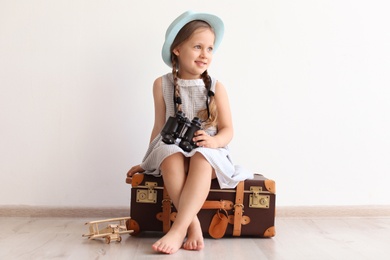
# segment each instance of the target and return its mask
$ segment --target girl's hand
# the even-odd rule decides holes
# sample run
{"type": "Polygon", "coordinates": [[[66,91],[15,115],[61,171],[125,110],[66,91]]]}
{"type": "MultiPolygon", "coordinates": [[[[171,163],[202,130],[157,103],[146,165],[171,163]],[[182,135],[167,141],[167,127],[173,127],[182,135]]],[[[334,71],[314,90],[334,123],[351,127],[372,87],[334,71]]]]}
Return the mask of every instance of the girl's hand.
{"type": "Polygon", "coordinates": [[[133,166],[127,173],[127,176],[130,177],[136,173],[140,173],[144,172],[144,171],[143,167],[142,169],[140,165],[135,165],[137,166],[133,166]]]}
{"type": "Polygon", "coordinates": [[[195,132],[193,140],[196,144],[196,145],[200,147],[211,148],[218,148],[218,145],[215,138],[209,135],[203,130],[197,130],[199,131],[195,132]]]}

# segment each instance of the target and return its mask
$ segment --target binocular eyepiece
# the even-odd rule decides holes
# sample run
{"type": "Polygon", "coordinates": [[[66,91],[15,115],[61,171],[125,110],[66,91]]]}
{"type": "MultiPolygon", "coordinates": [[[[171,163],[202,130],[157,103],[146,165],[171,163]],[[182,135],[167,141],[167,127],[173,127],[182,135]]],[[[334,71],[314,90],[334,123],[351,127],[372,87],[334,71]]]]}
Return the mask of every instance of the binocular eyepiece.
{"type": "Polygon", "coordinates": [[[194,136],[195,132],[201,129],[201,122],[198,117],[194,117],[192,121],[185,117],[185,115],[182,111],[178,111],[175,117],[169,117],[164,127],[161,132],[162,141],[167,144],[175,144],[176,139],[180,138],[181,140],[178,146],[184,150],[189,153],[192,149],[197,147],[196,143],[192,140],[194,136]]]}

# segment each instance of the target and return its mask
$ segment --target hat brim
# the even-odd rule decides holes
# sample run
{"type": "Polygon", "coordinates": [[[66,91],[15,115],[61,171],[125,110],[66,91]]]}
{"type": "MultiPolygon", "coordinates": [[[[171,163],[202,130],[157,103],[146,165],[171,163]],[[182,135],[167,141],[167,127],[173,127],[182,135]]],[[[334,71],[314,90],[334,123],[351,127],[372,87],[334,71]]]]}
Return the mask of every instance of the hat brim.
{"type": "Polygon", "coordinates": [[[191,11],[187,11],[174,20],[168,28],[166,32],[165,39],[162,50],[162,57],[164,62],[170,67],[172,67],[171,58],[171,53],[170,48],[179,31],[188,23],[195,20],[201,20],[207,22],[213,29],[215,34],[215,38],[213,51],[215,52],[219,46],[222,40],[224,32],[224,24],[222,20],[218,17],[214,15],[206,13],[198,13],[191,11]]]}

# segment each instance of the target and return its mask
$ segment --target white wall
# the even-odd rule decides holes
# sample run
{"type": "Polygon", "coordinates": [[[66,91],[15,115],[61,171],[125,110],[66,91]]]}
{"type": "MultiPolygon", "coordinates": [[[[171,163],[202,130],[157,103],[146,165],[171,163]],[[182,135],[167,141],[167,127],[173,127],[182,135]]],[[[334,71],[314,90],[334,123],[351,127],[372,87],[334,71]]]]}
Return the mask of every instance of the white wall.
{"type": "Polygon", "coordinates": [[[390,102],[390,66],[389,3],[385,1],[311,0],[289,1],[265,0],[257,1],[179,1],[133,1],[57,0],[13,1],[0,0],[0,205],[79,206],[128,206],[130,185],[125,184],[125,175],[129,167],[140,162],[146,149],[153,121],[152,82],[156,77],[170,71],[161,60],[160,52],[166,28],[176,16],[188,9],[216,13],[225,21],[226,31],[224,41],[215,56],[210,73],[224,83],[229,91],[236,132],[231,148],[235,162],[275,180],[277,184],[278,205],[369,205],[390,204],[389,176],[390,172],[390,102]]]}

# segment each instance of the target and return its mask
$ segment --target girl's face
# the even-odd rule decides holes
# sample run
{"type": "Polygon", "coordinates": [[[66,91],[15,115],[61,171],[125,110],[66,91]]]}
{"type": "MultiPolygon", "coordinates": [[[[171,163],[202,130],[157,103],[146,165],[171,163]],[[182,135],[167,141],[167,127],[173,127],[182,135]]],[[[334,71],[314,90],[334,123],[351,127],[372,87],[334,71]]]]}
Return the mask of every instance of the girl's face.
{"type": "Polygon", "coordinates": [[[186,40],[173,50],[173,53],[178,57],[179,65],[179,77],[183,79],[198,79],[203,72],[208,69],[211,63],[213,55],[213,51],[214,41],[215,37],[213,32],[207,28],[200,28],[195,30],[191,37],[186,40]]]}

